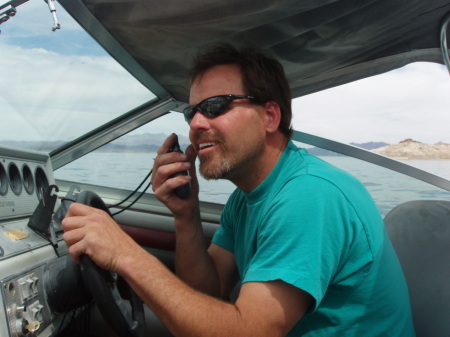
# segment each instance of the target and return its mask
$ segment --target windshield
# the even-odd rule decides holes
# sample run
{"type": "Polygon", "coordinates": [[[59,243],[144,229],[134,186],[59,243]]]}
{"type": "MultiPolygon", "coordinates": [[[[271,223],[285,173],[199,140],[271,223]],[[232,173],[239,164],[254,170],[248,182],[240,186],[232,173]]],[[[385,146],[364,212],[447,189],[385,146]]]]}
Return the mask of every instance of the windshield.
{"type": "Polygon", "coordinates": [[[153,94],[126,71],[114,60],[56,3],[56,14],[62,28],[52,32],[54,22],[48,6],[45,1],[31,0],[17,7],[17,13],[7,21],[0,25],[0,107],[0,142],[4,145],[48,152],[73,139],[154,98],[153,94]]]}
{"type": "MultiPolygon", "coordinates": [[[[19,6],[16,15],[0,25],[0,118],[0,141],[2,145],[49,152],[74,139],[155,98],[151,92],[125,70],[107,53],[57,4],[57,16],[62,28],[52,32],[54,21],[45,1],[31,0],[19,6]]],[[[440,64],[412,64],[398,70],[295,99],[293,103],[293,127],[297,130],[345,143],[352,143],[370,150],[411,139],[425,144],[450,143],[448,128],[450,124],[450,81],[445,67],[440,64]]],[[[133,131],[94,151],[56,170],[54,178],[122,189],[134,190],[151,169],[156,150],[172,132],[177,133],[184,149],[189,143],[188,136],[189,128],[179,112],[171,112],[145,125],[137,126],[133,131]]],[[[224,203],[235,186],[229,182],[201,180],[200,200],[224,203]]],[[[449,179],[449,158],[429,159],[414,161],[406,158],[405,162],[449,179]]],[[[364,174],[364,169],[354,174],[364,174]]]]}

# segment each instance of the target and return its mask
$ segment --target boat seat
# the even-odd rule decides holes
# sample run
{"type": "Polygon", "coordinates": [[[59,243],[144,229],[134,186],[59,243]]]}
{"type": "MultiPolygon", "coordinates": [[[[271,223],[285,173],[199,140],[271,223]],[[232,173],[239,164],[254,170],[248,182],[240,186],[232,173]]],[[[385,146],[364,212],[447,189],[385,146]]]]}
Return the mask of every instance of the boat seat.
{"type": "Polygon", "coordinates": [[[399,259],[408,285],[415,329],[418,337],[433,337],[450,336],[450,201],[424,200],[426,201],[412,201],[401,204],[390,211],[386,216],[384,220],[386,228],[399,259]]]}

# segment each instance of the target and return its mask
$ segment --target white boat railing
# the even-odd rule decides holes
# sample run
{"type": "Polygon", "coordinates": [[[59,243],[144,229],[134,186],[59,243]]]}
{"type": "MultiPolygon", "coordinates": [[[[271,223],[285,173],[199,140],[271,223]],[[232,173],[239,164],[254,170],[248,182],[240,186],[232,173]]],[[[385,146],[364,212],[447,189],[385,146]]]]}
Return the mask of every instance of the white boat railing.
{"type": "Polygon", "coordinates": [[[358,159],[401,173],[428,183],[445,190],[450,191],[450,181],[433,174],[388,157],[354,146],[330,140],[325,138],[312,135],[304,132],[294,131],[292,140],[315,146],[332,151],[358,159]]]}

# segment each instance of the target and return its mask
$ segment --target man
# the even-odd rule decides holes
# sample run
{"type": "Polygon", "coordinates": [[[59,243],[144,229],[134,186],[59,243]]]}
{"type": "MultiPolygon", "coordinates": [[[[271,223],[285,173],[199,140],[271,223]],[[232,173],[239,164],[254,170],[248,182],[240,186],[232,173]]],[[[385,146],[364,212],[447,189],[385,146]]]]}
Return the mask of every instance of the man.
{"type": "Polygon", "coordinates": [[[80,254],[87,254],[101,267],[121,274],[144,301],[176,336],[414,336],[406,286],[398,261],[386,235],[381,218],[370,196],[356,179],[297,148],[290,140],[291,110],[289,88],[281,66],[278,62],[249,47],[239,50],[227,45],[219,45],[199,54],[193,67],[190,106],[183,112],[190,126],[191,145],[184,154],[168,151],[177,139],[175,135],[170,136],[161,147],[155,160],[152,181],[155,196],[171,210],[174,216],[177,236],[176,257],[177,278],[154,258],[139,247],[102,212],[79,204],[72,204],[63,224],[70,254],[77,262],[80,254]],[[205,246],[201,225],[198,197],[198,185],[194,164],[197,155],[200,162],[200,172],[206,179],[228,179],[238,186],[224,208],[220,226],[209,247],[205,246]],[[179,199],[173,190],[190,182],[192,191],[187,199],[179,199]],[[235,303],[224,301],[239,279],[243,285],[235,303]],[[173,177],[175,173],[189,169],[190,175],[173,177]],[[110,229],[106,233],[102,229],[107,225],[110,229]]]}

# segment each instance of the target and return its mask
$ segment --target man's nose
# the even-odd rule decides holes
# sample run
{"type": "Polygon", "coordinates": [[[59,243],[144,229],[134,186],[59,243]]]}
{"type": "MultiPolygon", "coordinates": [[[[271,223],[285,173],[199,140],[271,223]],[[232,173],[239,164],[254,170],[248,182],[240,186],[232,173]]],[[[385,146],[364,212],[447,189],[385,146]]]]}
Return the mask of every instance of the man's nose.
{"type": "Polygon", "coordinates": [[[210,127],[210,121],[211,119],[203,115],[201,112],[197,111],[196,112],[193,117],[190,124],[190,128],[191,130],[204,129],[209,129],[210,127]]]}

